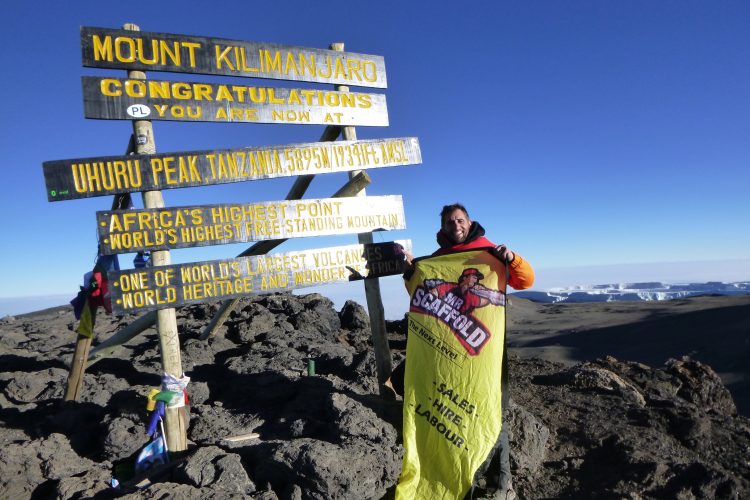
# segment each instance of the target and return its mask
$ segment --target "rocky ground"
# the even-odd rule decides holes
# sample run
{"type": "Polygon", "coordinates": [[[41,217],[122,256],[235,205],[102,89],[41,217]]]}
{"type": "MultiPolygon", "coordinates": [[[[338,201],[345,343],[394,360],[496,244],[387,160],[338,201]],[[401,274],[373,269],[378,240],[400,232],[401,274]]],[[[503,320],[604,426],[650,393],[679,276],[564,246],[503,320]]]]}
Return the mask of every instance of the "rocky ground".
{"type": "MultiPolygon", "coordinates": [[[[401,468],[400,402],[379,398],[367,317],[361,306],[350,302],[339,312],[327,298],[315,294],[306,296],[276,295],[244,300],[212,341],[198,339],[216,306],[206,305],[178,309],[183,368],[190,377],[189,451],[149,481],[128,480],[135,456],[147,441],[146,393],[161,382],[158,339],[154,330],[148,330],[87,370],[80,402],[62,402],[75,341],[73,312],[67,306],[0,320],[0,490],[3,498],[255,498],[266,499],[391,498],[401,468]],[[228,442],[225,438],[256,432],[259,438],[228,442]],[[306,375],[309,359],[315,360],[316,375],[306,375]],[[119,490],[109,487],[114,475],[122,481],[119,490]]],[[[701,297],[644,315],[642,303],[597,310],[533,304],[516,298],[510,306],[512,402],[508,415],[516,489],[521,498],[750,498],[750,420],[738,414],[732,395],[711,366],[680,355],[703,352],[681,341],[673,359],[651,367],[636,355],[624,357],[616,339],[611,350],[595,350],[611,327],[636,336],[653,327],[652,336],[690,315],[712,310],[719,317],[748,317],[749,303],[701,297]],[[596,351],[598,360],[550,355],[563,349],[567,354],[596,351]]],[[[718,343],[731,338],[733,353],[747,353],[750,331],[727,319],[705,333],[718,343]]],[[[111,318],[99,314],[96,334],[103,340],[134,318],[111,318]]],[[[401,322],[389,323],[394,360],[401,362],[406,340],[401,322]]],[[[746,398],[737,392],[747,386],[734,384],[735,397],[746,398]]],[[[733,383],[745,373],[735,368],[733,383]]]]}

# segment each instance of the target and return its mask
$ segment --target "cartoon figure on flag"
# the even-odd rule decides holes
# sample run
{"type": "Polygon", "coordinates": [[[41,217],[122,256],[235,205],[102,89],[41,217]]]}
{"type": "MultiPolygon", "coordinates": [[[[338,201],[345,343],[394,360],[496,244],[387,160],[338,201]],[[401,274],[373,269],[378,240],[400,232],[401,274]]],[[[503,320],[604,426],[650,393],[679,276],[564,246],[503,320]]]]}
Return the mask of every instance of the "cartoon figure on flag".
{"type": "Polygon", "coordinates": [[[505,305],[505,299],[504,293],[498,290],[490,290],[479,282],[485,277],[477,268],[467,268],[462,273],[458,279],[457,283],[446,282],[439,279],[431,279],[425,280],[425,285],[432,294],[436,295],[440,298],[446,298],[447,303],[453,303],[461,313],[470,313],[474,308],[483,307],[489,304],[498,305],[505,305]]]}
{"type": "Polygon", "coordinates": [[[472,313],[475,309],[484,307],[491,304],[497,306],[505,306],[505,295],[503,291],[488,288],[479,282],[485,277],[482,272],[475,267],[470,267],[463,270],[456,282],[447,282],[442,279],[433,277],[423,280],[423,285],[416,288],[409,312],[425,314],[435,317],[447,326],[470,355],[476,356],[492,335],[491,329],[472,313]]]}

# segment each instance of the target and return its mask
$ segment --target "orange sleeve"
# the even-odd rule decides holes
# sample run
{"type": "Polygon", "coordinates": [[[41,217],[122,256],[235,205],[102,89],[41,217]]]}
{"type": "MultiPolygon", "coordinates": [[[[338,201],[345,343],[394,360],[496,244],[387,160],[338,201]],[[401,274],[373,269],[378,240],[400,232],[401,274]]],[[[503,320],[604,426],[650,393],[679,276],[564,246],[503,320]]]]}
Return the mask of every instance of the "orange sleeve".
{"type": "Polygon", "coordinates": [[[510,278],[508,284],[513,288],[517,290],[521,290],[529,288],[533,285],[535,276],[533,269],[529,263],[516,252],[514,260],[510,264],[510,278]]]}

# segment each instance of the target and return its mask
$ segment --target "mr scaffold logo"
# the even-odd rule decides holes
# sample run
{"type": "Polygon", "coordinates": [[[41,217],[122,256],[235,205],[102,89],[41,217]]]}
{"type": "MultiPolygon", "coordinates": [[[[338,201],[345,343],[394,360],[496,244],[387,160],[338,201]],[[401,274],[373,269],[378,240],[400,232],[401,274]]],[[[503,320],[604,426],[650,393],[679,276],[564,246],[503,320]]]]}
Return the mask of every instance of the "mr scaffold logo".
{"type": "Polygon", "coordinates": [[[426,279],[415,291],[412,297],[410,311],[435,317],[446,325],[452,332],[469,354],[473,356],[478,355],[491,336],[490,330],[478,319],[471,313],[474,309],[490,305],[499,306],[505,306],[505,295],[502,291],[489,289],[479,282],[485,277],[477,268],[466,268],[459,277],[457,282],[447,282],[441,279],[426,279]]]}

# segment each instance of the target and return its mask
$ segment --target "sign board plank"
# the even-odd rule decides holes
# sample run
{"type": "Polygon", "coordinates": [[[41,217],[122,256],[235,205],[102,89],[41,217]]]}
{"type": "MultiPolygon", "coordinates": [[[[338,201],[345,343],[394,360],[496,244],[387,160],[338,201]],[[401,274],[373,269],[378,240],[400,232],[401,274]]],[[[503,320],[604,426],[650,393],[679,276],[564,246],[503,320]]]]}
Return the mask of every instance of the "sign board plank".
{"type": "Polygon", "coordinates": [[[43,164],[48,200],[59,201],[143,191],[212,185],[280,177],[341,172],[421,163],[421,151],[417,137],[404,137],[370,140],[307,143],[234,149],[182,152],[147,155],[131,155],[48,161],[43,164]]]}
{"type": "Polygon", "coordinates": [[[388,87],[383,56],[371,55],[266,43],[163,33],[141,32],[95,27],[81,27],[82,60],[85,67],[236,76],[299,81],[381,88],[388,87]]]}
{"type": "Polygon", "coordinates": [[[113,311],[119,314],[175,307],[190,304],[284,291],[301,288],[364,279],[369,279],[404,273],[404,249],[411,252],[411,240],[400,240],[368,245],[351,245],[219,260],[110,272],[108,276],[113,311]]]}
{"type": "Polygon", "coordinates": [[[401,196],[375,196],[369,197],[334,198],[176,207],[152,209],[98,211],[97,224],[100,243],[100,253],[104,255],[134,252],[205,246],[276,239],[371,232],[377,230],[391,230],[406,229],[401,196]]]}
{"type": "Polygon", "coordinates": [[[270,123],[281,124],[316,124],[346,126],[388,126],[388,116],[385,96],[381,94],[342,92],[330,90],[264,87],[258,87],[230,84],[108,78],[83,76],[82,80],[84,103],[84,114],[86,118],[115,120],[158,120],[204,122],[270,123]]]}

